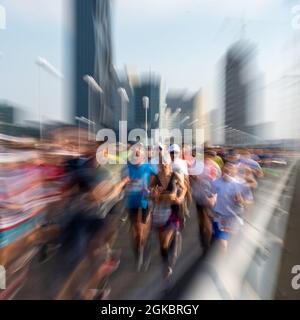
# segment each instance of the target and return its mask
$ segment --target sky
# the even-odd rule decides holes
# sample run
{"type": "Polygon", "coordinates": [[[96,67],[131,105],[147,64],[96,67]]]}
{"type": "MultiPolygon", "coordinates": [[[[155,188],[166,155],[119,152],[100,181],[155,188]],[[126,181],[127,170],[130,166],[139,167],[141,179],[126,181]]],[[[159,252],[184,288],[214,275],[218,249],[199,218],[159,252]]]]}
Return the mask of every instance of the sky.
{"type": "MultiPolygon", "coordinates": [[[[113,0],[113,27],[114,63],[117,69],[122,70],[126,64],[139,73],[150,69],[161,75],[167,88],[185,89],[194,92],[201,88],[207,93],[207,110],[218,107],[217,92],[221,69],[222,58],[229,46],[243,36],[251,40],[257,47],[257,56],[258,68],[264,75],[264,81],[267,85],[279,78],[295,55],[295,40],[299,39],[299,30],[293,29],[291,23],[293,16],[291,10],[295,5],[300,4],[300,0],[161,0],[113,0]]],[[[0,30],[0,98],[11,101],[25,110],[27,119],[37,119],[39,107],[45,119],[64,120],[69,113],[69,90],[71,81],[70,74],[72,47],[72,23],[70,5],[73,0],[0,0],[0,4],[6,10],[6,30],[0,30]],[[38,81],[38,68],[34,61],[40,56],[46,59],[65,75],[64,79],[60,80],[42,70],[38,81]]]]}
{"type": "Polygon", "coordinates": [[[37,61],[38,57],[43,57],[60,70],[64,70],[64,36],[69,29],[65,21],[62,0],[0,0],[0,5],[4,7],[6,12],[6,30],[0,30],[0,50],[1,54],[0,63],[0,99],[9,101],[24,111],[21,118],[32,120],[38,120],[38,108],[41,107],[43,116],[46,119],[58,120],[63,118],[65,112],[62,106],[63,102],[63,83],[54,77],[44,71],[40,71],[40,81],[39,81],[37,61]]]}

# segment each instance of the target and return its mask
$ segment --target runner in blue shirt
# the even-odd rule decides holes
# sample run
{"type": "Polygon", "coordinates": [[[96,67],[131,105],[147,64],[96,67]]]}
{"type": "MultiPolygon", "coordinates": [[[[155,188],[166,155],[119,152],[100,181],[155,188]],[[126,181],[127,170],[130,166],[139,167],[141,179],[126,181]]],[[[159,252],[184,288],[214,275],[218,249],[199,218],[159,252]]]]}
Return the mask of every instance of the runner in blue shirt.
{"type": "Polygon", "coordinates": [[[149,189],[151,176],[156,174],[154,167],[150,164],[147,163],[143,156],[146,152],[141,144],[135,148],[135,159],[134,163],[129,162],[127,167],[128,171],[127,173],[130,181],[127,187],[127,206],[129,217],[131,224],[131,230],[133,239],[134,249],[136,255],[138,271],[140,270],[143,264],[144,248],[149,234],[150,228],[149,209],[148,211],[149,195],[150,191],[149,189]]]}

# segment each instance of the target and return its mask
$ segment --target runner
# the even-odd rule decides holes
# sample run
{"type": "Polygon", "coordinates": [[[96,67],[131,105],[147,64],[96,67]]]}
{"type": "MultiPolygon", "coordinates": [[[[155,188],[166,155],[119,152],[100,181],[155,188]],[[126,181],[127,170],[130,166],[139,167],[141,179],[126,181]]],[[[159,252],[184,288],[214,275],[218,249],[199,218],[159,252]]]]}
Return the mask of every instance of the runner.
{"type": "Polygon", "coordinates": [[[179,145],[175,144],[171,144],[169,148],[169,152],[170,154],[172,171],[178,173],[182,181],[184,181],[185,176],[188,176],[188,171],[187,162],[181,158],[181,153],[179,145]]]}
{"type": "Polygon", "coordinates": [[[237,183],[235,179],[237,172],[237,165],[230,162],[226,162],[223,168],[223,172],[222,177],[218,179],[213,182],[213,186],[217,195],[216,202],[214,209],[213,228],[213,236],[223,250],[226,251],[227,250],[228,240],[233,232],[236,231],[236,226],[243,223],[239,215],[241,214],[245,200],[242,195],[241,185],[237,183]]]}
{"type": "Polygon", "coordinates": [[[215,160],[216,152],[212,150],[208,149],[205,149],[204,152],[204,172],[205,176],[206,176],[213,181],[216,179],[220,178],[222,173],[220,167],[215,160]]]}
{"type": "Polygon", "coordinates": [[[72,233],[71,243],[75,243],[75,250],[71,248],[75,255],[67,255],[67,261],[72,261],[74,266],[72,271],[60,289],[56,299],[88,299],[107,295],[107,288],[105,294],[97,289],[99,284],[106,280],[107,275],[117,268],[119,259],[110,255],[111,249],[116,239],[116,234],[118,231],[118,226],[116,221],[120,221],[119,217],[115,218],[113,211],[114,206],[128,180],[126,177],[118,181],[114,181],[110,168],[99,164],[96,159],[96,152],[93,146],[85,153],[82,164],[74,173],[74,179],[79,189],[76,197],[77,201],[69,204],[70,209],[70,213],[73,217],[62,233],[72,233]]]}
{"type": "Polygon", "coordinates": [[[129,217],[131,224],[131,229],[133,244],[137,265],[137,270],[140,271],[144,261],[144,250],[146,241],[147,241],[150,229],[149,204],[149,196],[150,176],[156,174],[155,167],[150,164],[146,163],[144,146],[140,143],[133,146],[134,149],[133,156],[128,162],[128,176],[130,181],[127,187],[127,206],[129,217]]]}
{"type": "Polygon", "coordinates": [[[182,204],[185,198],[186,190],[185,186],[178,173],[172,171],[171,165],[168,163],[163,163],[159,165],[159,173],[151,178],[151,198],[153,201],[153,227],[157,230],[159,238],[161,253],[164,264],[164,274],[166,278],[170,277],[173,271],[180,249],[181,236],[179,230],[181,221],[180,216],[180,204],[182,204]]]}
{"type": "Polygon", "coordinates": [[[190,176],[192,189],[193,193],[193,198],[195,202],[196,206],[197,213],[199,226],[199,230],[200,242],[205,254],[208,250],[211,244],[212,234],[213,233],[212,226],[212,209],[215,204],[216,200],[216,196],[212,184],[212,180],[209,176],[204,173],[197,176],[190,176]]]}
{"type": "Polygon", "coordinates": [[[180,211],[179,209],[180,216],[182,220],[182,226],[183,228],[186,222],[186,219],[190,217],[189,211],[189,207],[191,203],[192,198],[191,195],[191,191],[189,179],[189,175],[187,161],[181,158],[182,156],[181,151],[179,145],[175,144],[171,144],[169,148],[169,152],[171,160],[171,168],[173,172],[178,174],[178,179],[179,177],[182,183],[180,184],[185,187],[184,188],[185,194],[186,195],[184,199],[180,204],[180,211]]]}
{"type": "Polygon", "coordinates": [[[253,159],[252,158],[251,154],[248,150],[244,149],[243,149],[239,151],[241,155],[240,160],[241,163],[247,165],[252,171],[255,177],[259,178],[263,177],[263,172],[261,167],[257,161],[253,159]]]}

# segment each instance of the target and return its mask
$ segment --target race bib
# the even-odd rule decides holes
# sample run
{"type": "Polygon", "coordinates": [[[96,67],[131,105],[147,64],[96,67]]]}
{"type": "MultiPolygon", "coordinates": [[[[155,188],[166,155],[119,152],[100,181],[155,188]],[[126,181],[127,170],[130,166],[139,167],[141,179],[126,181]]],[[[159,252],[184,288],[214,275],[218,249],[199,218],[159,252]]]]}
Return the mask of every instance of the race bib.
{"type": "Polygon", "coordinates": [[[133,180],[128,184],[127,191],[130,192],[141,192],[143,189],[143,180],[141,179],[137,179],[139,180],[133,180]]]}
{"type": "Polygon", "coordinates": [[[152,221],[153,225],[158,227],[163,226],[166,224],[170,217],[172,212],[170,206],[156,205],[155,204],[152,215],[152,221]]]}

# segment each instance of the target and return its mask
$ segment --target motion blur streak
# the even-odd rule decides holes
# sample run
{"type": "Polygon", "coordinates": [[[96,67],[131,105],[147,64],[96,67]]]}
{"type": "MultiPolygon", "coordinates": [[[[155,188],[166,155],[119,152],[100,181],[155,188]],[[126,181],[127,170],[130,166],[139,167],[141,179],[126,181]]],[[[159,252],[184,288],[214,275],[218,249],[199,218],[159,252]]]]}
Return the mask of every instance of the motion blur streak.
{"type": "Polygon", "coordinates": [[[0,6],[0,269],[0,299],[158,299],[163,298],[186,299],[268,299],[296,297],[290,279],[294,265],[300,264],[300,255],[295,248],[300,230],[297,214],[300,205],[296,191],[300,187],[299,158],[300,137],[298,128],[300,120],[299,95],[299,49],[297,43],[297,10],[283,1],[222,1],[52,0],[29,0],[25,3],[15,0],[3,0],[0,6]]]}

